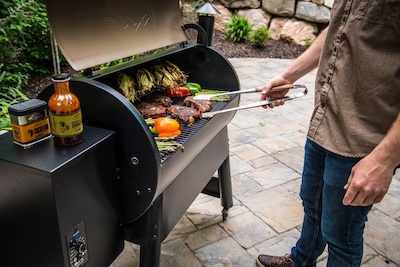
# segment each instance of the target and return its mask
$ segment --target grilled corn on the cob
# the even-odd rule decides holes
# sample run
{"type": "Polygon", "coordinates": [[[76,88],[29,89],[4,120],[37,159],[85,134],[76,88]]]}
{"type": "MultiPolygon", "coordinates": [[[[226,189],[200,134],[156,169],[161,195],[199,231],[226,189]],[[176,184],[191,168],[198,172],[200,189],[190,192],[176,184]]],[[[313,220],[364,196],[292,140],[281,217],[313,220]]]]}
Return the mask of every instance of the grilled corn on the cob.
{"type": "Polygon", "coordinates": [[[136,74],[136,78],[138,87],[138,93],[137,91],[138,96],[142,96],[151,91],[155,84],[155,78],[153,74],[151,72],[144,68],[140,69],[139,69],[136,74]]]}
{"type": "Polygon", "coordinates": [[[118,75],[118,81],[119,87],[123,94],[125,98],[132,102],[133,103],[137,98],[137,94],[135,88],[135,84],[133,78],[123,73],[122,73],[118,75]]]}

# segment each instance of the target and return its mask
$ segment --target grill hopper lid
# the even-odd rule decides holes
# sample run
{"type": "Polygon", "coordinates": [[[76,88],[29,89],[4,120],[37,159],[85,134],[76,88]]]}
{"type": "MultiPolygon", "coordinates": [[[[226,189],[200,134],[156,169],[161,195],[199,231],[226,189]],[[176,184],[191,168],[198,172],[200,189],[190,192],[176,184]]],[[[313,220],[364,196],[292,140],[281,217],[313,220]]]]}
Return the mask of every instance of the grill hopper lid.
{"type": "Polygon", "coordinates": [[[70,0],[66,2],[58,0],[47,0],[46,3],[49,22],[52,32],[64,56],[72,67],[76,70],[86,69],[104,63],[159,48],[187,41],[187,38],[182,28],[183,22],[178,0],[70,0]]]}

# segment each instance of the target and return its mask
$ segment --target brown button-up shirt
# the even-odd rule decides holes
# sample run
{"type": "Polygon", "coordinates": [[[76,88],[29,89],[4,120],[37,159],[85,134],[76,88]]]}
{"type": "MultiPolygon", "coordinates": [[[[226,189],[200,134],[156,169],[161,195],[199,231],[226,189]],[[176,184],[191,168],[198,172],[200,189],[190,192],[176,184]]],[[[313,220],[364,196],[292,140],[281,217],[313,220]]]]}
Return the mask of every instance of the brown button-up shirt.
{"type": "Polygon", "coordinates": [[[308,137],[319,145],[332,152],[347,157],[362,157],[368,154],[381,141],[400,112],[400,0],[337,0],[333,6],[329,30],[322,53],[316,80],[315,107],[309,128],[308,137]]]}

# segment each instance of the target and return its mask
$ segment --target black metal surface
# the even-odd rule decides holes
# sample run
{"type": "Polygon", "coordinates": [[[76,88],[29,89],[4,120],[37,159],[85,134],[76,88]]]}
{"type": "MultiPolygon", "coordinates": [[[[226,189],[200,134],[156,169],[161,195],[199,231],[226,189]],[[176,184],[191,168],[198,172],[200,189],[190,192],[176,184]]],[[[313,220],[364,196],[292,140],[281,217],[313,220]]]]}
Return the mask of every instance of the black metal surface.
{"type": "MultiPolygon", "coordinates": [[[[220,130],[224,128],[233,117],[234,113],[225,114],[210,119],[196,131],[188,134],[188,140],[182,140],[185,147],[184,157],[180,151],[168,156],[168,160],[162,161],[159,155],[154,139],[143,118],[131,102],[126,100],[118,91],[117,76],[122,72],[132,75],[139,68],[149,68],[166,60],[173,62],[189,75],[190,81],[197,82],[205,88],[224,90],[240,90],[239,82],[235,71],[227,59],[214,49],[198,45],[189,45],[133,61],[122,66],[112,68],[99,72],[95,76],[90,78],[84,77],[70,80],[71,91],[80,99],[84,123],[90,125],[111,129],[117,132],[116,158],[123,182],[124,200],[124,222],[129,223],[139,218],[149,208],[152,203],[208,144],[220,130]]],[[[53,92],[53,87],[48,87],[37,97],[47,101],[53,92]]],[[[227,103],[226,107],[238,106],[239,96],[227,103]]],[[[194,128],[206,121],[202,120],[189,127],[194,128]]]]}
{"type": "Polygon", "coordinates": [[[123,249],[123,229],[120,224],[122,211],[121,184],[115,174],[114,142],[115,134],[111,131],[84,125],[85,140],[81,144],[71,147],[58,147],[54,145],[52,139],[34,146],[29,149],[23,149],[13,144],[11,132],[0,136],[0,234],[2,239],[0,245],[0,266],[5,267],[37,266],[46,267],[62,266],[69,267],[69,261],[67,236],[79,223],[84,222],[87,248],[89,260],[84,267],[108,267],[123,249]]]}
{"type": "Polygon", "coordinates": [[[197,41],[198,43],[202,43],[206,42],[208,44],[207,45],[211,46],[213,41],[214,26],[214,22],[215,18],[213,16],[203,15],[199,15],[199,25],[203,28],[206,33],[207,39],[203,39],[205,38],[201,35],[198,35],[197,41]]]}
{"type": "Polygon", "coordinates": [[[217,194],[221,197],[221,202],[225,211],[233,206],[230,180],[229,165],[229,149],[227,128],[225,126],[212,140],[187,166],[173,181],[154,202],[152,206],[146,211],[144,215],[134,222],[125,225],[125,239],[140,245],[140,261],[142,266],[158,266],[159,262],[161,243],[173,228],[200,192],[204,191],[213,192],[213,196],[217,194]],[[220,183],[220,187],[203,190],[209,182],[215,170],[218,170],[220,183]]]}
{"type": "Polygon", "coordinates": [[[203,45],[206,46],[208,45],[208,36],[205,30],[201,26],[197,24],[190,23],[182,26],[183,30],[194,29],[197,31],[198,35],[198,43],[203,45]]]}
{"type": "MultiPolygon", "coordinates": [[[[115,158],[118,174],[122,181],[123,193],[123,207],[124,239],[141,245],[140,265],[144,267],[159,266],[161,243],[179,220],[200,192],[205,192],[211,195],[220,197],[223,208],[222,219],[226,218],[229,208],[233,205],[230,173],[227,125],[234,116],[234,112],[222,114],[209,119],[200,119],[190,126],[181,126],[182,133],[176,140],[184,146],[184,150],[160,156],[154,139],[144,119],[133,104],[126,100],[118,90],[117,77],[121,72],[133,76],[139,68],[150,68],[168,60],[175,64],[188,75],[189,81],[201,84],[203,88],[226,91],[239,90],[239,81],[235,71],[227,59],[217,51],[211,48],[197,44],[193,44],[165,51],[132,61],[123,65],[96,72],[93,76],[76,78],[70,81],[70,90],[80,98],[84,124],[114,130],[116,134],[115,158]],[[213,175],[218,169],[218,185],[215,186],[213,175]]],[[[235,107],[239,105],[239,95],[226,102],[213,103],[213,110],[235,107]]],[[[52,87],[48,87],[39,94],[38,98],[47,101],[54,91],[52,87]]]]}

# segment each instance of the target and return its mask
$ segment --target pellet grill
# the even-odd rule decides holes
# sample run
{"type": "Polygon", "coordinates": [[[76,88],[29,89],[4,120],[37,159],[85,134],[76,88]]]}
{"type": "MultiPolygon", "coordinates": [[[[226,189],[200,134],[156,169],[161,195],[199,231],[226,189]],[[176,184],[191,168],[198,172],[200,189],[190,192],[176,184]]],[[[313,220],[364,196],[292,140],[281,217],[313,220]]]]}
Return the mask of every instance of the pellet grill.
{"type": "MultiPolygon", "coordinates": [[[[193,125],[181,127],[182,134],[175,140],[184,146],[184,150],[160,155],[153,136],[141,113],[118,90],[117,76],[121,73],[134,73],[140,68],[150,68],[167,60],[175,64],[188,75],[190,81],[199,83],[204,88],[231,91],[240,89],[239,80],[233,67],[225,57],[207,44],[207,37],[202,29],[193,24],[183,25],[179,4],[177,0],[113,0],[61,1],[51,0],[46,3],[50,26],[59,46],[72,67],[77,70],[86,70],[82,76],[70,80],[70,90],[80,98],[83,117],[85,141],[71,148],[62,148],[54,146],[51,140],[25,150],[12,144],[12,136],[8,134],[0,136],[0,165],[2,169],[0,176],[0,204],[2,236],[7,245],[1,245],[0,267],[41,266],[90,267],[109,266],[121,252],[126,240],[140,245],[140,267],[159,266],[161,243],[170,232],[200,192],[221,198],[223,220],[227,216],[232,200],[227,125],[234,116],[234,112],[222,114],[209,119],[199,119],[193,125]],[[158,49],[162,50],[120,65],[101,70],[93,71],[93,67],[106,62],[158,49]],[[203,43],[187,43],[187,29],[195,29],[202,37],[203,43]]],[[[229,101],[213,103],[212,111],[239,106],[239,96],[233,96],[229,101]]],[[[47,101],[54,91],[52,85],[40,93],[38,98],[47,101]]]]}

